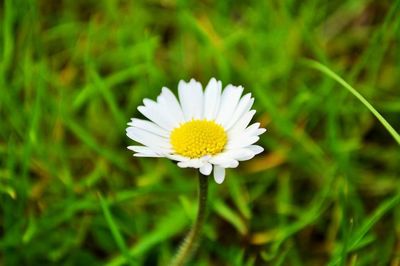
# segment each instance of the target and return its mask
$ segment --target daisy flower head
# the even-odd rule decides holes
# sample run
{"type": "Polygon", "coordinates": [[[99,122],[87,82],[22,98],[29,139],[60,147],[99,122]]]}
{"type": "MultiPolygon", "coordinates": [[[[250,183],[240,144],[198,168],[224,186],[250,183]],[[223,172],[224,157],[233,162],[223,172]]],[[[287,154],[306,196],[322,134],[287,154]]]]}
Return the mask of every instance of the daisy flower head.
{"type": "Polygon", "coordinates": [[[221,81],[212,78],[203,91],[202,85],[194,79],[187,82],[181,80],[178,85],[178,100],[168,88],[163,87],[161,92],[156,101],[148,99],[143,99],[143,105],[138,107],[139,112],[143,114],[148,120],[132,118],[126,130],[127,136],[142,145],[129,146],[128,149],[135,151],[134,156],[141,157],[165,157],[178,162],[178,166],[184,168],[197,168],[204,175],[210,175],[212,171],[215,181],[219,184],[223,182],[226,168],[236,168],[240,161],[248,160],[263,151],[262,146],[254,145],[259,139],[259,135],[265,132],[265,128],[260,128],[260,123],[249,124],[256,111],[251,109],[254,100],[249,93],[242,96],[243,87],[229,84],[223,90],[221,81]]]}

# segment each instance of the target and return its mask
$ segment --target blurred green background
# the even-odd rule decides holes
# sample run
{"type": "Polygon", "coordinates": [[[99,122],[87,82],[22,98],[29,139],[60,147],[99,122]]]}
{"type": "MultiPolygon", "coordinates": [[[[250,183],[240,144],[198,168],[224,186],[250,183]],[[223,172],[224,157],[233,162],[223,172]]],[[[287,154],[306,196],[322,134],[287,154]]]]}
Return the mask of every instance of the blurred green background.
{"type": "Polygon", "coordinates": [[[0,265],[166,265],[188,229],[196,213],[197,182],[194,170],[179,168],[167,159],[136,158],[125,148],[133,143],[125,135],[126,124],[132,116],[141,117],[136,108],[144,97],[155,99],[164,85],[176,92],[178,80],[195,78],[205,85],[212,76],[231,84],[242,85],[255,96],[256,119],[268,129],[259,142],[265,149],[264,153],[228,172],[222,186],[210,181],[209,213],[201,246],[191,265],[400,265],[400,150],[398,144],[367,108],[333,79],[302,62],[304,58],[315,59],[330,68],[360,92],[388,121],[396,130],[400,132],[400,50],[400,1],[349,0],[345,1],[308,0],[304,1],[211,1],[156,0],[142,1],[0,0],[0,265]]]}

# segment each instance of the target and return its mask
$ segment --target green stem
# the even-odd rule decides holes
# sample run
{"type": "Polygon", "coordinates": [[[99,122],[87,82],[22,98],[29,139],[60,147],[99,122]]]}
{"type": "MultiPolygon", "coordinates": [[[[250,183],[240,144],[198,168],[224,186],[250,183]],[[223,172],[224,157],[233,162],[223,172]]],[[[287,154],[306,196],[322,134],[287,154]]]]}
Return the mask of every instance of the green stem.
{"type": "Polygon", "coordinates": [[[182,266],[186,264],[186,263],[197,249],[202,229],[206,216],[206,210],[208,190],[208,177],[203,175],[199,173],[198,180],[199,180],[198,205],[198,211],[196,220],[191,229],[183,241],[172,262],[170,265],[173,266],[182,266]]]}

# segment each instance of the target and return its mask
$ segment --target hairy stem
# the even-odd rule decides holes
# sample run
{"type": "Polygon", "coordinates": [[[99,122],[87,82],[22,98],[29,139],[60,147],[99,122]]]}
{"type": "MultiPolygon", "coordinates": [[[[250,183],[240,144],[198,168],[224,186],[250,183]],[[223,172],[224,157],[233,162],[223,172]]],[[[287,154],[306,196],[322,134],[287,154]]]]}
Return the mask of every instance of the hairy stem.
{"type": "Polygon", "coordinates": [[[172,262],[170,265],[173,266],[182,266],[186,264],[186,263],[197,249],[202,229],[206,216],[206,210],[208,191],[208,177],[203,175],[199,173],[198,180],[199,180],[198,201],[198,210],[197,217],[191,229],[183,241],[172,262]]]}

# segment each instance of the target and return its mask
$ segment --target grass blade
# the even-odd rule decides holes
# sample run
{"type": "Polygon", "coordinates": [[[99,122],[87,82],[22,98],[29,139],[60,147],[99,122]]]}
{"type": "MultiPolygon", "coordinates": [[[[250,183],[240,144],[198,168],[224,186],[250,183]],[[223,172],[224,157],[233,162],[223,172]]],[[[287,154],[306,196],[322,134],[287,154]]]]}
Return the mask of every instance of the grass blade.
{"type": "Polygon", "coordinates": [[[103,198],[100,193],[98,195],[100,200],[100,204],[105,218],[108,225],[117,245],[121,252],[124,256],[127,262],[131,265],[135,265],[132,260],[132,259],[129,254],[129,251],[121,234],[115,222],[109,209],[108,203],[103,198]]]}
{"type": "Polygon", "coordinates": [[[389,123],[363,96],[350,85],[346,81],[324,65],[318,62],[313,60],[306,59],[303,60],[304,64],[323,73],[336,81],[340,84],[345,88],[362,103],[367,107],[370,111],[382,124],[393,137],[400,146],[400,135],[396,131],[389,123]]]}

